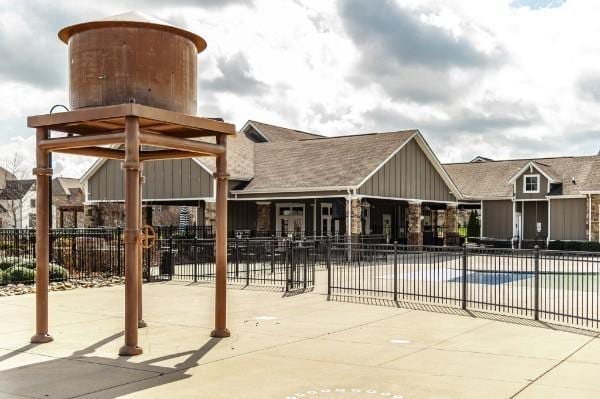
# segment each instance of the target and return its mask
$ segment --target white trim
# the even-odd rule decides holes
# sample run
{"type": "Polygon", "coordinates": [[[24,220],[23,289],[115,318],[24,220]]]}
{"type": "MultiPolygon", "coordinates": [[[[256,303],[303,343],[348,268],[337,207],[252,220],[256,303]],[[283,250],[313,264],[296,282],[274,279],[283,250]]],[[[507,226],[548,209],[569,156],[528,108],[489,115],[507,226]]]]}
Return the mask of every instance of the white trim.
{"type": "Polygon", "coordinates": [[[466,201],[471,200],[476,201],[474,202],[485,201],[494,201],[509,200],[513,200],[513,196],[508,196],[504,197],[463,197],[462,199],[466,201]]]}
{"type": "MultiPolygon", "coordinates": [[[[359,195],[355,197],[358,198],[368,198],[379,199],[399,201],[413,202],[426,203],[424,202],[432,203],[455,204],[458,202],[454,201],[443,201],[431,200],[417,199],[409,198],[387,197],[382,196],[364,195],[359,195]]],[[[475,203],[469,203],[472,205],[475,203]]]]}
{"type": "Polygon", "coordinates": [[[239,197],[232,198],[228,198],[228,200],[233,201],[264,201],[287,200],[309,199],[318,198],[346,198],[348,195],[328,195],[324,196],[303,196],[281,197],[251,197],[245,198],[247,197],[237,198],[239,197]]]}
{"type": "Polygon", "coordinates": [[[548,208],[547,227],[547,240],[546,244],[548,247],[549,241],[550,243],[551,229],[551,202],[549,198],[548,200],[548,204],[547,208],[548,208]]]}
{"type": "MultiPolygon", "coordinates": [[[[302,214],[302,223],[301,234],[304,235],[306,231],[306,204],[302,203],[293,203],[277,203],[275,209],[276,207],[276,213],[275,218],[276,223],[275,230],[278,237],[282,232],[280,229],[280,219],[281,217],[280,212],[280,208],[289,208],[300,207],[303,209],[302,214]]],[[[294,232],[292,227],[291,233],[295,233],[294,232]]],[[[291,231],[286,232],[289,234],[291,231]]]]}
{"type": "Polygon", "coordinates": [[[541,187],[541,178],[540,174],[527,174],[523,175],[523,191],[522,189],[523,194],[536,194],[540,193],[541,187]],[[536,178],[537,182],[536,183],[536,190],[527,190],[527,178],[536,178]]]}
{"type": "MultiPolygon", "coordinates": [[[[172,201],[176,202],[189,201],[200,201],[202,200],[208,202],[216,202],[216,197],[198,197],[194,198],[171,198],[151,199],[143,198],[142,202],[163,201],[172,201]]],[[[90,200],[84,202],[84,205],[98,204],[103,203],[123,203],[125,200],[90,200]]]]}
{"type": "Polygon", "coordinates": [[[271,193],[269,194],[292,192],[301,192],[324,191],[345,191],[349,190],[353,188],[352,186],[326,186],[322,187],[295,188],[276,189],[276,188],[267,189],[249,190],[231,190],[230,193],[240,195],[245,194],[254,194],[271,193]]]}
{"type": "Polygon", "coordinates": [[[260,130],[257,126],[253,124],[251,120],[248,120],[239,131],[241,133],[245,133],[245,131],[249,126],[253,128],[260,136],[264,138],[266,142],[271,142],[260,130]]]}
{"type": "Polygon", "coordinates": [[[591,195],[596,194],[600,194],[600,191],[596,190],[591,190],[593,191],[580,191],[580,194],[591,195]]]}
{"type": "Polygon", "coordinates": [[[588,241],[592,241],[592,201],[591,194],[588,194],[587,198],[588,200],[588,219],[587,217],[588,225],[588,241]]]}
{"type": "Polygon", "coordinates": [[[545,197],[546,198],[532,199],[514,199],[514,201],[519,202],[542,202],[547,201],[549,200],[545,197]]]}
{"type": "Polygon", "coordinates": [[[515,174],[510,178],[508,182],[514,184],[523,173],[529,168],[535,168],[538,172],[546,177],[549,182],[554,183],[560,183],[560,182],[549,176],[536,166],[535,162],[533,161],[529,161],[528,163],[515,174]]]}
{"type": "Polygon", "coordinates": [[[571,194],[573,195],[559,195],[545,196],[546,199],[584,199],[588,197],[585,195],[571,194]]]}

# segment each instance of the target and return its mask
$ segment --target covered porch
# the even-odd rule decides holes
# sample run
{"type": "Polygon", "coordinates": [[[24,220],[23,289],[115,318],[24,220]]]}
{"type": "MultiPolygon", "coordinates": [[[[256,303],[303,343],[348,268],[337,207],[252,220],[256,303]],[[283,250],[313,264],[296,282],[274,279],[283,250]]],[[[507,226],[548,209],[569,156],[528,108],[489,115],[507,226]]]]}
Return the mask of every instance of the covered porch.
{"type": "Polygon", "coordinates": [[[337,237],[358,236],[389,243],[394,242],[411,245],[458,245],[460,240],[458,232],[458,220],[459,204],[441,202],[378,198],[363,196],[338,196],[328,196],[275,198],[235,199],[229,201],[228,229],[231,236],[269,236],[302,238],[321,237],[337,237]]]}

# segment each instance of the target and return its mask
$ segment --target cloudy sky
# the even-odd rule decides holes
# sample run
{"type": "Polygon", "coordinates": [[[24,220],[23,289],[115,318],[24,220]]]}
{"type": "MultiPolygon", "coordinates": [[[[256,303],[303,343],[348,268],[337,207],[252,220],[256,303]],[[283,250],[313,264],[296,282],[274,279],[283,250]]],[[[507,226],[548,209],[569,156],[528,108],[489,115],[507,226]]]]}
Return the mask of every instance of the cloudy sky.
{"type": "MultiPolygon", "coordinates": [[[[66,46],[57,39],[56,32],[65,25],[133,10],[142,11],[200,34],[208,41],[208,49],[199,55],[199,116],[223,117],[241,126],[249,119],[332,135],[419,128],[443,162],[467,161],[477,155],[495,158],[595,154],[600,148],[600,1],[583,0],[421,0],[251,0],[138,0],[68,1],[0,0],[0,159],[8,159],[20,154],[28,171],[33,161],[33,132],[25,128],[26,115],[47,113],[53,104],[68,104],[66,46]]],[[[79,177],[91,163],[91,159],[56,156],[55,171],[65,176],[79,177]]]]}

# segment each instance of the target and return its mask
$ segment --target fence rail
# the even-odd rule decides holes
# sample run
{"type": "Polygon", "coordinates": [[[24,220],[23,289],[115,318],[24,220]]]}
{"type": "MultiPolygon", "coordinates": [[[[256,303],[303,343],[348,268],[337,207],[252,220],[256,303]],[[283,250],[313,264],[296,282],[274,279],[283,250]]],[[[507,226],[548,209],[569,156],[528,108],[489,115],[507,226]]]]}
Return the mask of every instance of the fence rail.
{"type": "Polygon", "coordinates": [[[596,253],[553,251],[452,247],[415,247],[395,245],[371,245],[331,243],[328,277],[328,293],[388,299],[394,301],[411,301],[450,306],[479,311],[505,314],[595,329],[600,328],[600,254],[596,253]]]}

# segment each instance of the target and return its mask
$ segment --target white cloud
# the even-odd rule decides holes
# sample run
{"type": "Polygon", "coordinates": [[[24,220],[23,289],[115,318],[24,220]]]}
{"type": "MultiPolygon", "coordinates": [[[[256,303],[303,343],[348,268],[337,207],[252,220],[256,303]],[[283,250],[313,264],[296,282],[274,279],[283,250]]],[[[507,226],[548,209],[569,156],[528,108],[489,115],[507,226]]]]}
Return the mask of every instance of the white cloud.
{"type": "MultiPolygon", "coordinates": [[[[401,0],[381,2],[392,10],[416,31],[425,34],[415,42],[424,48],[410,48],[399,30],[391,30],[391,37],[372,24],[361,24],[366,44],[348,32],[347,14],[339,12],[351,1],[326,2],[305,0],[283,0],[229,1],[225,7],[214,0],[145,3],[141,1],[80,2],[76,8],[69,0],[56,0],[50,10],[42,0],[6,0],[0,6],[0,25],[11,30],[0,38],[8,55],[0,60],[0,111],[2,156],[20,150],[33,164],[32,132],[25,127],[26,115],[45,113],[55,103],[68,103],[62,71],[66,71],[66,47],[56,40],[56,32],[63,24],[114,14],[136,8],[187,27],[206,38],[209,48],[199,56],[199,114],[224,117],[240,126],[249,118],[332,135],[358,132],[420,128],[442,161],[466,161],[478,154],[494,158],[596,153],[600,147],[600,103],[596,70],[600,62],[600,3],[582,0],[557,1],[553,0],[487,1],[455,0],[451,2],[401,0]],[[38,38],[35,64],[24,68],[22,42],[31,39],[33,31],[38,38]],[[386,44],[386,51],[371,52],[369,47],[386,44]],[[227,76],[238,76],[237,82],[223,82],[227,76]],[[55,74],[56,84],[48,84],[55,74]]],[[[56,167],[66,175],[79,176],[91,161],[70,157],[57,157],[56,167]]],[[[362,22],[360,13],[353,22],[362,22]]]]}

